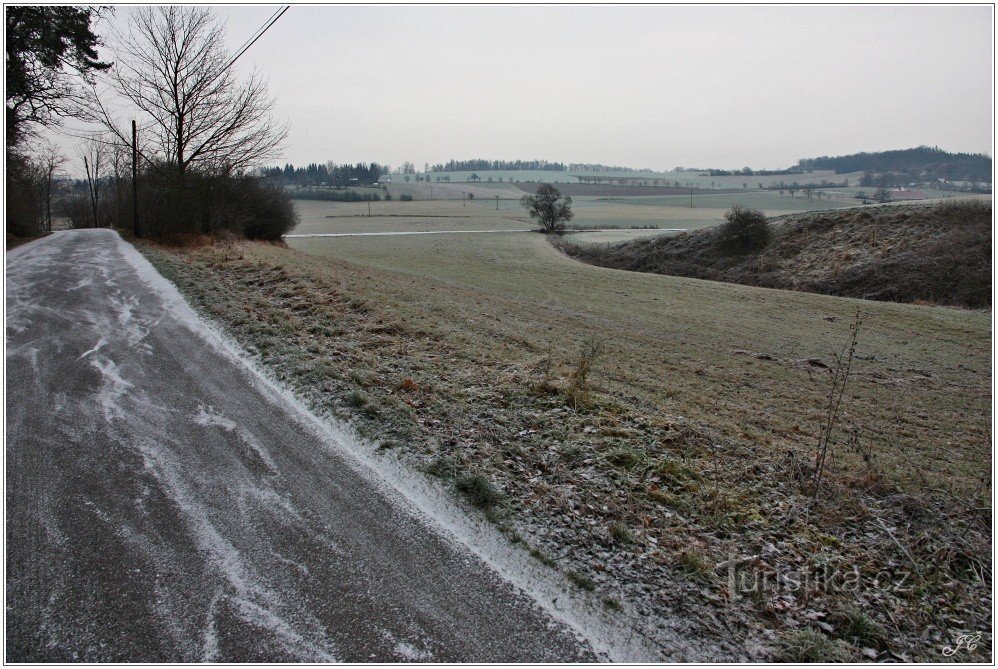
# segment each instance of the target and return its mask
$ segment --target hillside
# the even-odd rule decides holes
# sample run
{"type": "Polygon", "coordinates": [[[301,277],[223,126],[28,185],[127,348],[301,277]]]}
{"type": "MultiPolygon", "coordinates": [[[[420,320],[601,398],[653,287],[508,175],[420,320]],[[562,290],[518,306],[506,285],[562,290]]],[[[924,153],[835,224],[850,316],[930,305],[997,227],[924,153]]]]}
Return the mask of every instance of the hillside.
{"type": "Polygon", "coordinates": [[[833,170],[838,174],[855,172],[892,173],[907,175],[913,180],[918,181],[941,179],[963,181],[979,181],[991,183],[992,177],[992,159],[985,154],[952,153],[933,147],[922,146],[911,149],[852,154],[843,156],[826,156],[800,160],[795,168],[807,171],[816,170],[833,170]]]}
{"type": "Polygon", "coordinates": [[[557,243],[565,253],[588,263],[614,268],[876,300],[929,303],[977,308],[991,305],[991,201],[964,200],[922,205],[898,205],[793,214],[772,218],[773,237],[763,252],[728,256],[716,248],[717,227],[669,237],[661,236],[614,245],[557,243]]]}

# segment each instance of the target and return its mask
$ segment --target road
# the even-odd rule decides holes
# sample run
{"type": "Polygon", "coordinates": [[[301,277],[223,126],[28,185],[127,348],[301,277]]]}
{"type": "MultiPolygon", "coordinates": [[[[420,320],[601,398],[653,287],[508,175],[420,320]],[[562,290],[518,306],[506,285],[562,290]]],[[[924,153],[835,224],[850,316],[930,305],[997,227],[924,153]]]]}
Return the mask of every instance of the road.
{"type": "Polygon", "coordinates": [[[374,481],[340,445],[303,417],[300,406],[276,391],[177,306],[177,297],[133,248],[109,230],[64,231],[12,251],[7,260],[6,454],[6,660],[15,662],[394,661],[562,662],[596,659],[584,631],[567,625],[425,514],[374,481]]]}

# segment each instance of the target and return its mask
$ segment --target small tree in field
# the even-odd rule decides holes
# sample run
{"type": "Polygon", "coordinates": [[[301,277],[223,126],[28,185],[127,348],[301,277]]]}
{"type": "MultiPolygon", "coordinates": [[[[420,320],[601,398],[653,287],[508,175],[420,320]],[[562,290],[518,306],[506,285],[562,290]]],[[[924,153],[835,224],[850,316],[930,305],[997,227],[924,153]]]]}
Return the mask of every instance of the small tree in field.
{"type": "Polygon", "coordinates": [[[563,198],[558,190],[550,184],[539,184],[535,195],[526,195],[521,198],[521,204],[528,212],[532,219],[537,219],[545,233],[551,233],[563,230],[567,221],[571,220],[574,214],[571,210],[572,201],[570,197],[563,198]]]}
{"type": "Polygon", "coordinates": [[[729,253],[742,253],[763,249],[768,243],[771,236],[770,226],[765,216],[761,211],[736,205],[730,211],[725,214],[726,223],[720,226],[716,245],[724,252],[729,253]]]}

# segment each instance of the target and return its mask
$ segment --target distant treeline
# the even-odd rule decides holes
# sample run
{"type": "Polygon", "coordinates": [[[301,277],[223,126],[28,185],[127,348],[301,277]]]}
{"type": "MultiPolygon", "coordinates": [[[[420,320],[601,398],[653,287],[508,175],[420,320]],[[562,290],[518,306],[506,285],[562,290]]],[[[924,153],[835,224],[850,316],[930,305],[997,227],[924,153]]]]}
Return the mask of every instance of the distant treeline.
{"type": "Polygon", "coordinates": [[[713,176],[717,177],[724,176],[764,176],[787,175],[800,174],[804,171],[799,168],[793,168],[782,170],[754,170],[748,167],[745,167],[740,170],[731,170],[709,169],[700,171],[699,176],[713,176]]]}
{"type": "Polygon", "coordinates": [[[432,165],[428,171],[435,172],[482,171],[515,170],[556,171],[566,171],[566,166],[562,163],[543,160],[512,161],[477,159],[460,161],[450,160],[446,163],[432,165]]]}
{"type": "Polygon", "coordinates": [[[992,182],[992,158],[984,154],[951,153],[935,147],[921,146],[910,149],[856,154],[832,157],[826,156],[808,159],[801,159],[796,167],[802,170],[833,170],[838,174],[854,172],[868,172],[874,174],[892,174],[898,182],[922,182],[943,179],[950,181],[992,182]]]}
{"type": "Polygon", "coordinates": [[[339,165],[331,161],[323,164],[315,163],[297,167],[287,163],[284,167],[273,167],[263,168],[262,175],[286,186],[318,186],[322,185],[340,187],[371,184],[379,180],[381,176],[387,173],[389,168],[376,162],[339,165]]]}
{"type": "Polygon", "coordinates": [[[611,166],[600,164],[570,163],[567,170],[571,172],[592,173],[636,173],[653,174],[656,172],[648,168],[637,169],[623,166],[611,166]]]}

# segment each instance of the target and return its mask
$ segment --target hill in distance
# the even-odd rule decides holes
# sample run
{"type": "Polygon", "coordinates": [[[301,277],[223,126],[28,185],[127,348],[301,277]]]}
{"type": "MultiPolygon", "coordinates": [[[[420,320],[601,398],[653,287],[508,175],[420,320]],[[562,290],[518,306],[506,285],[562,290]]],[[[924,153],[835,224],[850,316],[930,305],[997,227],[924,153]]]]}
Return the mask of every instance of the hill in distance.
{"type": "Polygon", "coordinates": [[[832,170],[839,174],[862,172],[881,174],[890,173],[910,176],[912,180],[922,182],[930,180],[944,179],[952,181],[992,182],[992,158],[984,154],[952,153],[933,147],[921,146],[916,148],[869,153],[865,152],[835,157],[825,156],[800,160],[794,169],[806,171],[832,170]]]}

